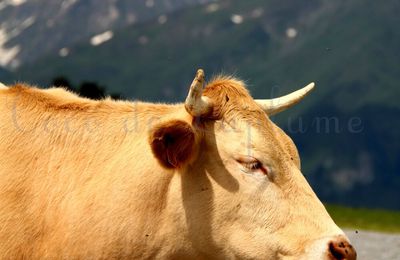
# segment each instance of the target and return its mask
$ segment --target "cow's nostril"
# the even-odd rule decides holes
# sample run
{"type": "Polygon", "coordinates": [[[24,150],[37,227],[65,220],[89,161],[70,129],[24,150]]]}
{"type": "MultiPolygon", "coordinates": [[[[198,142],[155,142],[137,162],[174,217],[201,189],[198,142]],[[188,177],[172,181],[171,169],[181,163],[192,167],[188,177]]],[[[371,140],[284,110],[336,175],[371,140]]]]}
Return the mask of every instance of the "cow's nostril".
{"type": "Polygon", "coordinates": [[[334,260],[356,260],[357,256],[356,252],[353,246],[343,238],[339,237],[338,239],[334,240],[329,243],[329,251],[334,260]]]}

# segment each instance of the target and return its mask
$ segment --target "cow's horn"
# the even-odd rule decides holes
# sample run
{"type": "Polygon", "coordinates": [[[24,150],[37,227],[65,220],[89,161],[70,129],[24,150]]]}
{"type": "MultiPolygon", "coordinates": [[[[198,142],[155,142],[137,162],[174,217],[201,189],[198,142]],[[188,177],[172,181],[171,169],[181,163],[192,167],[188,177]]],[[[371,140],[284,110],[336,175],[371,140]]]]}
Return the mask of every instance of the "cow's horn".
{"type": "Polygon", "coordinates": [[[285,110],[296,104],[300,101],[314,88],[315,84],[313,82],[301,89],[284,96],[272,99],[259,99],[255,100],[262,108],[268,115],[273,115],[285,110]]]}
{"type": "Polygon", "coordinates": [[[193,116],[198,117],[207,114],[211,109],[211,105],[210,101],[207,97],[203,96],[202,95],[203,91],[203,87],[205,79],[204,72],[201,68],[197,72],[195,77],[190,87],[190,89],[187,97],[185,103],[185,107],[187,111],[187,112],[193,116]]]}
{"type": "Polygon", "coordinates": [[[5,84],[4,86],[4,84],[0,82],[0,89],[3,89],[1,88],[6,89],[7,88],[5,84]]]}

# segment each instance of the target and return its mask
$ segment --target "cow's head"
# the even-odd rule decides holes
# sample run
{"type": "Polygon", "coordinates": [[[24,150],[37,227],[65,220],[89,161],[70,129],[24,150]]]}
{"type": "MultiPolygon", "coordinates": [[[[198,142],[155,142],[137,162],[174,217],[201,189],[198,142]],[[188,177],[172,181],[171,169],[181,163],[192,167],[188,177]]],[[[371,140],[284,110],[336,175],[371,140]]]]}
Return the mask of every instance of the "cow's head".
{"type": "Polygon", "coordinates": [[[286,109],[299,101],[313,88],[313,84],[291,94],[277,99],[269,100],[254,100],[249,94],[242,82],[232,78],[217,78],[203,89],[204,73],[199,69],[185,103],[186,113],[177,119],[166,119],[152,130],[150,141],[153,152],[164,168],[175,169],[181,173],[182,201],[190,245],[197,250],[199,255],[224,259],[356,259],[355,251],[342,231],[333,221],[301,173],[299,154],[293,142],[285,133],[270,120],[268,116],[286,109]]]}

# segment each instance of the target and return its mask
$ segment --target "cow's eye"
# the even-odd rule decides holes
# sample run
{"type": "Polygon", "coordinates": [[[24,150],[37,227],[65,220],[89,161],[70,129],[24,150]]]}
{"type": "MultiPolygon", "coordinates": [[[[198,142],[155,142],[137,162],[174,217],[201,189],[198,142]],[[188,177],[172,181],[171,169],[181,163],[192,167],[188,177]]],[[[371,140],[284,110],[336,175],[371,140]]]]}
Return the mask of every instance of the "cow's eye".
{"type": "Polygon", "coordinates": [[[255,162],[245,163],[241,164],[246,167],[248,169],[253,170],[257,170],[262,168],[262,164],[258,161],[253,161],[255,162]]]}
{"type": "Polygon", "coordinates": [[[262,163],[260,161],[253,157],[249,156],[241,156],[235,160],[239,163],[248,171],[252,171],[263,170],[264,173],[264,168],[262,163]]]}

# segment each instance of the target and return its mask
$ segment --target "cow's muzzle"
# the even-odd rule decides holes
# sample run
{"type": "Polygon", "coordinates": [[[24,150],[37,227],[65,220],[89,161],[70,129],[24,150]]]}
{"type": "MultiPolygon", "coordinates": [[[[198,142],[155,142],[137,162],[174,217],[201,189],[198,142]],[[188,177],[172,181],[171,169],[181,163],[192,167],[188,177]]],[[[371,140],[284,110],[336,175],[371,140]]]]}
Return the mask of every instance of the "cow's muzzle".
{"type": "Polygon", "coordinates": [[[340,235],[328,242],[328,250],[329,258],[333,260],[356,260],[357,258],[357,254],[355,249],[350,243],[345,236],[340,235]]]}

